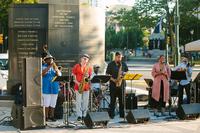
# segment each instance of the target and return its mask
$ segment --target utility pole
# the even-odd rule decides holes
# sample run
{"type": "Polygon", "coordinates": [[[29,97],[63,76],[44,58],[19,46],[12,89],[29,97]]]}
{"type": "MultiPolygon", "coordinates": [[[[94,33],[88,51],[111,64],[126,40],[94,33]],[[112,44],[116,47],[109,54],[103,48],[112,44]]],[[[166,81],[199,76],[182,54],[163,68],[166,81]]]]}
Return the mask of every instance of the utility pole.
{"type": "Polygon", "coordinates": [[[175,66],[177,66],[180,62],[180,55],[179,40],[179,29],[180,21],[179,6],[179,0],[176,0],[176,9],[175,24],[176,38],[176,53],[175,62],[175,66]]]}

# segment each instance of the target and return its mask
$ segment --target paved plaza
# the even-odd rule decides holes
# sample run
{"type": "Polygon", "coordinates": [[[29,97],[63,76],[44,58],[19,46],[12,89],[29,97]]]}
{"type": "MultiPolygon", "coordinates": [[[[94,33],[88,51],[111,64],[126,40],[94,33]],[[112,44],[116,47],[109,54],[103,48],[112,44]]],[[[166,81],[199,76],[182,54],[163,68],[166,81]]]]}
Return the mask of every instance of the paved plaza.
{"type": "MultiPolygon", "coordinates": [[[[17,129],[12,126],[9,126],[10,123],[6,122],[1,123],[0,128],[0,132],[3,133],[15,133],[19,132],[26,133],[56,133],[65,133],[63,132],[73,133],[77,132],[82,133],[100,133],[104,132],[109,133],[127,133],[131,132],[138,133],[200,133],[200,119],[188,120],[179,120],[175,118],[168,118],[171,116],[161,117],[157,117],[153,116],[153,114],[151,111],[151,117],[149,122],[137,124],[133,124],[123,123],[124,119],[120,118],[117,116],[108,123],[107,127],[104,127],[98,126],[93,129],[87,129],[87,127],[75,121],[75,117],[70,117],[70,122],[75,122],[73,123],[79,124],[78,125],[72,128],[55,128],[60,125],[61,127],[63,124],[63,120],[59,120],[56,122],[48,122],[47,124],[48,126],[44,129],[38,129],[21,131],[17,129]]],[[[7,107],[1,107],[0,112],[0,117],[1,119],[5,117],[6,116],[10,116],[10,113],[11,109],[7,107]]]]}

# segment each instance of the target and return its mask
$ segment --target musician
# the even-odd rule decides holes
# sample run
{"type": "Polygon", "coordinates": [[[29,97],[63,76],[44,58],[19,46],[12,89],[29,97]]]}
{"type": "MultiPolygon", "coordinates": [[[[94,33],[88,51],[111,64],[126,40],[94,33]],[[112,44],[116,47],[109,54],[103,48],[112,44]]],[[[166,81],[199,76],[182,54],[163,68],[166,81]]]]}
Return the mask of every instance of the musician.
{"type": "Polygon", "coordinates": [[[152,91],[153,105],[152,103],[154,110],[154,114],[155,116],[159,116],[158,111],[158,109],[162,108],[161,109],[161,114],[164,115],[165,115],[165,110],[166,102],[168,102],[169,98],[169,80],[171,73],[169,66],[166,64],[165,63],[165,59],[164,55],[160,55],[158,59],[158,62],[154,64],[154,65],[152,69],[152,75],[154,79],[153,85],[152,87],[152,91]]]}
{"type": "Polygon", "coordinates": [[[56,76],[60,76],[61,74],[61,73],[56,65],[54,61],[54,59],[51,55],[47,55],[44,59],[45,63],[42,66],[42,86],[43,100],[43,104],[45,107],[46,122],[48,120],[56,121],[56,119],[54,117],[54,111],[56,104],[58,94],[59,90],[59,82],[52,82],[52,79],[56,76]]]}
{"type": "Polygon", "coordinates": [[[114,61],[111,61],[108,65],[106,72],[106,74],[111,75],[110,84],[110,101],[109,112],[110,118],[112,118],[113,119],[115,115],[115,111],[116,99],[118,96],[119,104],[119,114],[122,119],[124,116],[124,108],[123,97],[123,93],[125,86],[125,81],[123,80],[122,79],[123,74],[128,71],[128,67],[127,67],[126,63],[122,62],[122,54],[120,52],[116,52],[115,55],[114,61]],[[117,81],[121,80],[121,84],[117,84],[120,83],[117,81]]]}
{"type": "MultiPolygon", "coordinates": [[[[97,97],[99,93],[100,89],[100,83],[91,83],[91,87],[92,91],[94,91],[95,96],[97,97]]],[[[91,80],[94,76],[98,75],[100,66],[96,65],[94,65],[93,68],[93,72],[91,78],[91,80]]]]}
{"type": "Polygon", "coordinates": [[[187,104],[190,104],[190,85],[192,74],[192,69],[189,63],[188,64],[188,59],[185,57],[183,57],[181,62],[176,68],[175,66],[175,70],[180,71],[185,71],[186,73],[186,75],[187,79],[185,80],[181,80],[179,84],[178,91],[178,98],[179,96],[178,100],[179,98],[178,102],[178,106],[179,108],[182,103],[183,105],[183,89],[185,89],[187,97],[187,104]]]}
{"type": "Polygon", "coordinates": [[[72,69],[72,74],[74,77],[75,86],[74,86],[76,97],[76,108],[77,120],[79,121],[85,117],[88,109],[89,99],[89,91],[90,85],[87,80],[89,79],[92,73],[92,69],[89,65],[89,59],[90,59],[89,55],[85,54],[83,54],[80,59],[80,63],[77,63],[72,69]]]}

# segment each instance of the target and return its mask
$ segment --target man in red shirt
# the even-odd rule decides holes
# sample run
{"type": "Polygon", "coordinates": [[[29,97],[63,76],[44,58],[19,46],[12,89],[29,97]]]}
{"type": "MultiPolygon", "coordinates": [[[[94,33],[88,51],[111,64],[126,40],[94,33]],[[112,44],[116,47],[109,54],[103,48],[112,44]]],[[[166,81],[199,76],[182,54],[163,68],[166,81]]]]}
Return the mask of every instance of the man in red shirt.
{"type": "Polygon", "coordinates": [[[74,87],[76,95],[76,109],[77,119],[78,121],[84,118],[86,115],[88,109],[89,97],[89,93],[90,85],[88,81],[92,73],[92,67],[89,66],[89,55],[85,54],[83,54],[80,59],[80,63],[77,63],[72,69],[72,74],[74,77],[75,86],[74,87]]]}

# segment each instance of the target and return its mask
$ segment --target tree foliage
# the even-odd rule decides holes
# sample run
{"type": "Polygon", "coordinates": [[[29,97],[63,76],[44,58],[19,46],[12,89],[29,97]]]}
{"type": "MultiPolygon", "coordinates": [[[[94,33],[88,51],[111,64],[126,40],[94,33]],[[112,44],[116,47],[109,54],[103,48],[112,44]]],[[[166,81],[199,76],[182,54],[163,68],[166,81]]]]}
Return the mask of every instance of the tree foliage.
{"type": "Polygon", "coordinates": [[[184,0],[180,1],[180,34],[180,43],[183,45],[191,41],[195,40],[200,39],[200,1],[198,0],[184,0]],[[189,33],[193,30],[193,34],[189,33]]]}
{"type": "Polygon", "coordinates": [[[138,45],[136,44],[141,44],[142,46],[142,33],[139,22],[139,15],[135,9],[133,8],[130,10],[124,9],[116,10],[118,11],[109,12],[109,23],[110,27],[107,28],[106,33],[106,38],[110,37],[108,36],[113,36],[113,39],[111,40],[106,39],[106,45],[109,44],[114,44],[108,46],[113,46],[108,48],[126,48],[124,47],[131,49],[129,48],[134,48],[138,45]],[[114,31],[114,34],[108,35],[108,31],[112,30],[110,28],[111,26],[114,31]],[[116,27],[120,30],[118,31],[115,30],[116,27]]]}
{"type": "Polygon", "coordinates": [[[1,0],[0,3],[0,23],[2,27],[7,27],[8,23],[8,10],[9,6],[12,1],[13,0],[1,0]]]}

